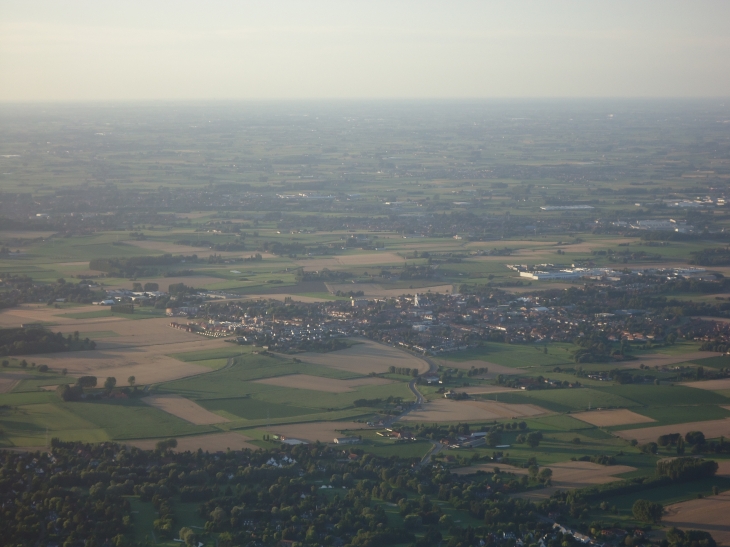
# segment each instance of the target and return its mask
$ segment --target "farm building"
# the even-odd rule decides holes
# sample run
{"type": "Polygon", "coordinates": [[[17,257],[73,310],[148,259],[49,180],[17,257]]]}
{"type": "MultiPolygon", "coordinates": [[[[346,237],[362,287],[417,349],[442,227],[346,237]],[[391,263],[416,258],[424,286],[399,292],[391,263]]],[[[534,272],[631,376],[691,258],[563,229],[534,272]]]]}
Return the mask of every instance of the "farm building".
{"type": "Polygon", "coordinates": [[[337,444],[356,444],[360,442],[360,438],[356,437],[342,437],[338,438],[334,438],[334,443],[337,444]]]}

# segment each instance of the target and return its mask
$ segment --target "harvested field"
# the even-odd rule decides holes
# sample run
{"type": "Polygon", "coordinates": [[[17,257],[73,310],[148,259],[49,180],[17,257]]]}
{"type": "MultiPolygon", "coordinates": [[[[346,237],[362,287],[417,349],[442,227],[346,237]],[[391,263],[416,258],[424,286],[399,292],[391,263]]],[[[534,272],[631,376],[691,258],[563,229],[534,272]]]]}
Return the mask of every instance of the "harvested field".
{"type": "MultiPolygon", "coordinates": [[[[260,448],[248,442],[251,438],[232,432],[227,432],[202,435],[181,437],[177,438],[178,445],[174,452],[183,452],[187,451],[194,452],[201,448],[204,451],[210,452],[227,451],[229,447],[232,450],[242,450],[247,449],[256,450],[260,450],[260,448]]],[[[145,450],[150,450],[154,449],[157,442],[163,439],[147,439],[143,440],[131,441],[129,444],[145,450]]]]}
{"type": "MultiPolygon", "coordinates": [[[[552,494],[559,490],[574,489],[621,480],[615,476],[621,474],[637,470],[633,467],[622,465],[605,466],[589,462],[575,461],[568,461],[548,465],[543,467],[548,467],[553,471],[552,480],[553,486],[517,494],[514,496],[536,500],[548,499],[552,494]]],[[[454,470],[455,474],[463,475],[473,473],[479,470],[491,472],[496,464],[482,464],[454,470]]],[[[500,470],[514,473],[520,475],[528,474],[528,469],[497,464],[500,470]]]]}
{"type": "Polygon", "coordinates": [[[730,512],[730,491],[725,491],[716,496],[709,496],[704,498],[687,501],[671,505],[666,508],[666,513],[662,520],[663,524],[683,529],[692,529],[708,531],[719,545],[730,545],[730,520],[728,516],[730,512]]]}
{"type": "Polygon", "coordinates": [[[429,365],[423,360],[415,356],[395,348],[364,339],[359,339],[359,343],[346,349],[327,353],[304,353],[296,356],[304,362],[317,364],[351,372],[361,375],[366,375],[372,372],[379,373],[386,373],[389,366],[418,369],[421,374],[429,370],[429,365]]]}
{"type": "MultiPolygon", "coordinates": [[[[125,384],[128,377],[134,375],[138,384],[150,384],[210,372],[208,368],[191,363],[183,363],[166,354],[180,353],[227,347],[224,340],[207,338],[168,327],[170,318],[154,318],[139,320],[116,317],[108,317],[84,319],[62,318],[55,314],[69,311],[27,306],[0,313],[0,324],[10,322],[53,321],[59,324],[51,330],[71,333],[77,330],[81,332],[100,329],[101,322],[119,335],[97,340],[96,350],[24,356],[27,360],[42,362],[54,370],[68,369],[69,376],[95,375],[101,378],[114,376],[120,385],[125,384]]],[[[98,311],[98,306],[74,308],[74,312],[98,311]]]]}
{"type": "Polygon", "coordinates": [[[482,420],[507,419],[538,415],[548,413],[544,408],[529,404],[516,404],[500,403],[493,401],[457,401],[445,399],[438,399],[424,404],[420,410],[415,410],[407,414],[402,420],[428,423],[441,422],[457,422],[482,420]]]}
{"type": "Polygon", "coordinates": [[[389,379],[367,377],[349,380],[341,380],[307,375],[305,374],[291,374],[289,375],[255,380],[254,383],[259,383],[276,386],[290,388],[336,393],[353,392],[355,387],[367,385],[380,385],[392,383],[389,379]]]}
{"type": "Polygon", "coordinates": [[[342,436],[342,431],[346,430],[350,431],[354,430],[371,429],[361,423],[355,422],[312,422],[310,423],[295,424],[276,426],[267,428],[267,432],[283,435],[287,437],[313,442],[318,441],[332,443],[334,438],[342,436]]]}
{"type": "Polygon", "coordinates": [[[476,378],[493,379],[500,375],[514,375],[523,373],[524,370],[513,367],[509,367],[486,361],[478,360],[454,361],[438,359],[433,360],[446,367],[468,370],[473,367],[478,368],[487,367],[488,373],[476,376],[476,378]]]}
{"type": "Polygon", "coordinates": [[[713,391],[730,389],[730,378],[723,378],[725,379],[708,380],[704,381],[692,382],[684,382],[680,384],[684,386],[713,391]]]}
{"type": "Polygon", "coordinates": [[[628,440],[635,439],[640,443],[655,442],[659,436],[668,434],[677,433],[684,435],[690,431],[702,431],[708,439],[724,436],[730,437],[730,418],[724,419],[685,423],[670,425],[619,431],[615,433],[621,437],[628,440]]]}
{"type": "Polygon", "coordinates": [[[582,412],[571,414],[572,417],[593,425],[600,427],[607,427],[640,423],[655,422],[656,420],[641,415],[626,409],[617,409],[615,410],[601,410],[582,412]]]}
{"type": "Polygon", "coordinates": [[[173,394],[162,394],[149,396],[142,399],[145,403],[182,419],[196,425],[207,425],[228,422],[229,420],[205,409],[194,402],[181,396],[173,394]]]}

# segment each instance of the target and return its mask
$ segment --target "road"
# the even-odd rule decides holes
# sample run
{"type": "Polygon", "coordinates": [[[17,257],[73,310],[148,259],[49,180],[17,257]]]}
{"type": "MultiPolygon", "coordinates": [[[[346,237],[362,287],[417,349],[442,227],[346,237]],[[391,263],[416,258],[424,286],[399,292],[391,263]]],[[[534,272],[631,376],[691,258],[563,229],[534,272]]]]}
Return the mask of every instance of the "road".
{"type": "MultiPolygon", "coordinates": [[[[414,409],[420,409],[426,401],[425,397],[421,394],[417,387],[418,377],[410,381],[409,388],[417,399],[413,405],[398,416],[388,421],[387,428],[394,422],[401,419],[414,409]]],[[[432,446],[429,451],[418,464],[418,468],[428,464],[432,458],[445,449],[445,445],[437,441],[430,441],[432,446]]],[[[434,361],[427,357],[423,356],[422,358],[429,366],[428,374],[436,374],[438,371],[438,365],[434,361]]]]}

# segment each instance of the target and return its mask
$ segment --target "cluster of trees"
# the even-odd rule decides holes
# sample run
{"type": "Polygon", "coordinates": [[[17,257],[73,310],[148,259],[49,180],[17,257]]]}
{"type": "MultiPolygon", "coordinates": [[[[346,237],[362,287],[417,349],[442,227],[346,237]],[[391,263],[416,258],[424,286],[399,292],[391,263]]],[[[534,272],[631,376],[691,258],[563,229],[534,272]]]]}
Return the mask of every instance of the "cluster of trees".
{"type": "Polygon", "coordinates": [[[432,279],[437,275],[435,270],[428,265],[405,265],[400,275],[400,280],[409,280],[432,279]]]}
{"type": "Polygon", "coordinates": [[[65,337],[62,333],[53,333],[41,327],[29,327],[25,328],[14,328],[0,329],[0,355],[19,355],[41,353],[49,353],[95,349],[96,343],[87,338],[81,339],[78,331],[65,337]]]}
{"type": "MultiPolygon", "coordinates": [[[[616,460],[615,456],[600,454],[598,455],[587,455],[577,458],[573,458],[577,461],[587,461],[598,464],[608,466],[616,464],[616,460]]],[[[580,438],[575,437],[579,442],[580,438]]]]}
{"type": "Polygon", "coordinates": [[[708,478],[714,476],[718,469],[718,463],[712,460],[707,460],[689,457],[681,457],[675,459],[657,461],[657,476],[665,476],[674,481],[680,482],[708,478]]]}
{"type": "MultiPolygon", "coordinates": [[[[542,536],[550,526],[538,518],[533,503],[506,495],[519,483],[515,476],[499,472],[461,478],[440,467],[413,467],[417,459],[383,458],[354,449],[347,453],[321,444],[278,447],[267,451],[247,451],[210,454],[201,451],[177,453],[169,451],[175,443],[168,439],[153,452],[107,443],[91,445],[53,440],[49,451],[30,453],[0,452],[0,506],[3,512],[0,529],[5,544],[53,543],[71,545],[85,541],[86,545],[110,545],[122,547],[132,544],[133,521],[127,496],[136,495],[155,510],[154,530],[157,538],[172,539],[177,536],[189,546],[199,540],[215,542],[221,547],[250,544],[273,546],[284,540],[312,544],[376,547],[416,542],[416,531],[424,537],[415,544],[421,547],[440,543],[447,533],[452,537],[443,543],[446,547],[494,545],[497,531],[521,534],[531,531],[542,536]],[[185,522],[176,521],[176,503],[200,502],[199,514],[206,520],[204,529],[191,531],[185,522]],[[433,500],[434,496],[484,523],[477,529],[460,526],[433,500]],[[393,523],[378,500],[397,504],[401,519],[393,523]],[[330,495],[320,488],[322,482],[347,488],[330,495]],[[266,463],[273,459],[281,464],[274,467],[266,463]]],[[[537,478],[549,479],[546,470],[537,478]]]]}
{"type": "Polygon", "coordinates": [[[278,241],[269,241],[267,240],[260,243],[256,250],[260,252],[268,252],[276,255],[285,256],[291,256],[293,257],[297,255],[305,254],[312,251],[307,246],[302,243],[296,242],[285,243],[278,241]]]}
{"type": "Polygon", "coordinates": [[[22,303],[42,301],[52,305],[58,300],[62,299],[69,302],[90,303],[94,300],[95,294],[89,287],[88,282],[69,283],[64,278],[52,283],[36,283],[28,275],[4,274],[0,273],[0,278],[5,289],[0,294],[0,309],[17,306],[22,303]]]}
{"type": "Polygon", "coordinates": [[[692,264],[707,266],[720,266],[730,264],[730,247],[716,247],[714,248],[708,248],[696,251],[690,253],[692,257],[689,263],[692,264]]]}
{"type": "Polygon", "coordinates": [[[668,434],[658,437],[657,442],[652,444],[666,448],[676,446],[676,454],[683,455],[686,451],[688,446],[692,454],[707,453],[716,453],[721,454],[730,452],[730,444],[723,436],[717,441],[707,441],[704,434],[700,431],[689,431],[683,438],[680,433],[668,434]]]}
{"type": "Polygon", "coordinates": [[[344,291],[338,290],[335,294],[336,296],[353,298],[360,297],[364,296],[364,291],[360,290],[356,291],[344,291]]]}
{"type": "Polygon", "coordinates": [[[390,374],[395,374],[415,377],[418,376],[419,371],[415,368],[405,367],[396,367],[391,365],[388,370],[390,374]]]}
{"type": "Polygon", "coordinates": [[[667,531],[666,538],[669,543],[672,547],[716,547],[716,543],[710,533],[698,530],[681,530],[674,527],[667,531]]]}
{"type": "Polygon", "coordinates": [[[324,340],[301,340],[297,345],[297,350],[324,353],[346,349],[351,345],[347,340],[340,338],[332,338],[324,340]]]}
{"type": "Polygon", "coordinates": [[[132,286],[132,291],[137,292],[152,292],[159,291],[159,284],[154,282],[148,282],[143,285],[142,283],[138,282],[134,282],[132,286]]]}
{"type": "Polygon", "coordinates": [[[543,435],[541,431],[533,431],[526,434],[521,434],[516,437],[516,443],[521,444],[526,444],[532,448],[537,448],[542,440],[543,439],[543,435]]]}
{"type": "Polygon", "coordinates": [[[168,266],[184,263],[197,262],[199,257],[194,254],[189,256],[181,255],[164,254],[159,256],[143,256],[124,258],[102,258],[92,259],[89,264],[89,270],[106,272],[115,276],[128,277],[137,277],[158,275],[162,269],[168,266]]]}
{"type": "MultiPolygon", "coordinates": [[[[71,385],[67,384],[61,384],[56,387],[56,393],[65,401],[76,401],[81,400],[86,392],[84,390],[93,389],[97,387],[98,380],[96,376],[82,376],[77,379],[75,384],[71,385]]],[[[137,390],[135,376],[129,376],[128,380],[129,386],[134,388],[134,392],[125,386],[121,391],[127,395],[138,396],[144,393],[137,390]]],[[[104,392],[108,395],[112,393],[117,385],[117,381],[115,377],[107,377],[104,382],[103,386],[104,392]]],[[[104,393],[97,392],[95,396],[100,396],[104,393]]]]}
{"type": "Polygon", "coordinates": [[[638,520],[646,522],[655,523],[659,522],[661,519],[663,514],[664,508],[662,504],[643,499],[639,499],[632,505],[632,515],[638,520]]]}

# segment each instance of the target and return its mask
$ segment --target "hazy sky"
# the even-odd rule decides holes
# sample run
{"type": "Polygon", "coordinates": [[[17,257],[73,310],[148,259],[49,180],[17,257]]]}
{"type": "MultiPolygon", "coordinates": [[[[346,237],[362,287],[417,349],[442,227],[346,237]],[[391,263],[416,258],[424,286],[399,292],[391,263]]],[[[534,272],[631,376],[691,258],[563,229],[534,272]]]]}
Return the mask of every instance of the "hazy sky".
{"type": "Polygon", "coordinates": [[[730,96],[730,1],[612,0],[469,1],[449,0],[344,0],[330,1],[308,0],[173,0],[0,0],[0,101],[37,101],[203,99],[544,97],[645,97],[730,96]]]}

